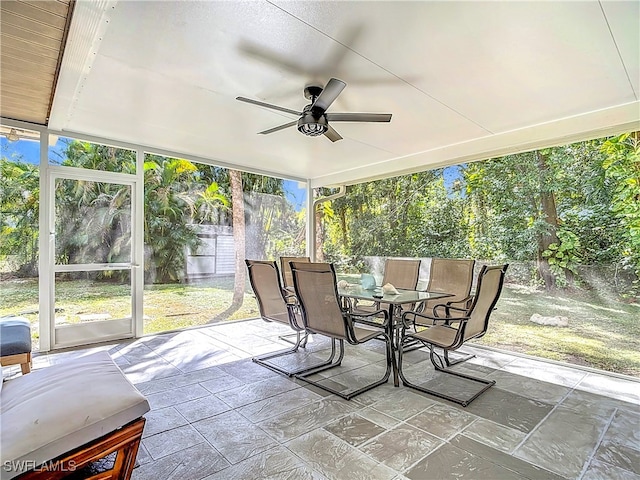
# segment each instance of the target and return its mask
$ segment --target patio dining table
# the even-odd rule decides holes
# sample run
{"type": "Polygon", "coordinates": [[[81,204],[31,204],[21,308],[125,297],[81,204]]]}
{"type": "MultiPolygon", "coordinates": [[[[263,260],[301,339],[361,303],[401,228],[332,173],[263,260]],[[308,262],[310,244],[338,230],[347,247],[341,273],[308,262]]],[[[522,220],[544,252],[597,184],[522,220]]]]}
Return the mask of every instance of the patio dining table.
{"type": "Polygon", "coordinates": [[[372,289],[365,289],[361,286],[351,284],[344,288],[338,287],[338,293],[342,298],[362,300],[388,305],[389,321],[387,324],[386,331],[390,338],[392,343],[392,362],[394,381],[394,386],[399,387],[398,370],[396,356],[397,345],[394,344],[394,333],[397,321],[399,321],[402,313],[402,307],[408,305],[413,305],[425,301],[452,296],[447,293],[422,291],[398,289],[399,294],[384,294],[380,288],[372,289]]]}

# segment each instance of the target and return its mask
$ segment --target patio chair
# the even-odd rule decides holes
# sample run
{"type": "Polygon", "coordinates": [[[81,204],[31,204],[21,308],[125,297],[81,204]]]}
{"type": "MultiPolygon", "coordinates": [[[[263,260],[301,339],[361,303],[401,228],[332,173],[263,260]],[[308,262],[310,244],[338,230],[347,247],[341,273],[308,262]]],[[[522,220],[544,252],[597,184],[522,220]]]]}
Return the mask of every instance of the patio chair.
{"type": "Polygon", "coordinates": [[[336,273],[333,264],[321,263],[291,262],[295,290],[301,312],[303,323],[307,332],[322,335],[330,338],[332,347],[332,359],[334,356],[337,342],[339,350],[338,356],[328,368],[340,366],[344,355],[344,341],[354,346],[375,339],[384,341],[386,346],[386,370],[382,378],[359,388],[346,391],[330,387],[331,380],[313,380],[309,377],[327,368],[308,370],[295,377],[348,400],[381,384],[386,383],[391,373],[392,361],[391,339],[383,329],[387,327],[388,318],[386,310],[375,311],[370,314],[356,317],[341,306],[336,285],[336,273]],[[384,319],[382,324],[366,320],[373,315],[380,315],[384,319]]]}
{"type": "MultiPolygon", "coordinates": [[[[398,289],[415,290],[417,286],[421,263],[421,259],[413,259],[407,260],[403,259],[387,258],[385,264],[382,285],[389,283],[398,289]]],[[[354,301],[353,306],[354,313],[360,313],[369,314],[374,311],[382,309],[388,309],[388,304],[377,302],[370,304],[364,304],[354,301]]],[[[413,305],[408,308],[413,310],[413,305]]]]}
{"type": "Polygon", "coordinates": [[[438,316],[415,312],[406,312],[402,318],[403,324],[398,363],[399,373],[404,385],[451,401],[466,406],[490,387],[496,383],[492,380],[488,380],[457,372],[449,368],[449,363],[436,353],[435,347],[443,349],[446,356],[449,351],[457,349],[469,340],[482,337],[486,333],[490,316],[500,296],[508,264],[496,266],[483,266],[478,276],[476,293],[469,309],[463,309],[453,306],[442,305],[434,308],[442,311],[444,316],[438,316]],[[436,370],[442,372],[476,382],[484,386],[481,390],[469,397],[462,398],[444,393],[410,382],[403,373],[403,356],[406,345],[411,345],[416,341],[430,348],[430,358],[436,370]],[[418,331],[409,330],[416,323],[426,328],[418,331]],[[452,311],[462,311],[463,316],[452,316],[452,311]]]}
{"type": "Polygon", "coordinates": [[[290,263],[291,261],[302,262],[310,262],[310,257],[291,257],[285,256],[280,258],[280,265],[282,276],[283,284],[285,289],[291,293],[294,289],[293,281],[290,263]]]}
{"type": "MultiPolygon", "coordinates": [[[[447,298],[447,305],[468,309],[471,304],[472,298],[470,294],[472,286],[475,260],[469,259],[461,259],[433,258],[431,262],[430,276],[426,291],[432,292],[447,293],[454,295],[447,298]]],[[[423,311],[428,313],[432,312],[435,305],[441,303],[437,300],[424,302],[423,311]]]]}
{"type": "Polygon", "coordinates": [[[257,300],[261,318],[267,322],[275,322],[287,325],[294,330],[295,340],[292,348],[279,351],[251,358],[254,362],[284,375],[291,376],[306,369],[321,366],[317,364],[288,369],[269,360],[296,353],[300,347],[304,348],[306,345],[307,335],[298,316],[296,304],[287,301],[287,297],[293,297],[293,294],[286,292],[280,284],[280,277],[276,262],[270,261],[245,260],[249,274],[249,279],[257,300]]]}
{"type": "MultiPolygon", "coordinates": [[[[431,260],[429,281],[427,287],[427,292],[447,293],[453,295],[447,298],[446,305],[459,308],[465,310],[450,310],[450,316],[463,316],[466,311],[471,306],[472,298],[470,294],[472,286],[475,260],[463,259],[434,258],[431,260]]],[[[435,306],[443,302],[437,299],[424,302],[420,305],[416,306],[415,311],[420,312],[424,312],[428,315],[438,316],[437,312],[432,311],[435,306]]],[[[469,355],[450,364],[447,353],[444,358],[448,366],[467,360],[473,356],[469,355]]],[[[417,341],[417,349],[422,347],[417,341]]],[[[405,348],[405,352],[411,349],[405,348]]]]}

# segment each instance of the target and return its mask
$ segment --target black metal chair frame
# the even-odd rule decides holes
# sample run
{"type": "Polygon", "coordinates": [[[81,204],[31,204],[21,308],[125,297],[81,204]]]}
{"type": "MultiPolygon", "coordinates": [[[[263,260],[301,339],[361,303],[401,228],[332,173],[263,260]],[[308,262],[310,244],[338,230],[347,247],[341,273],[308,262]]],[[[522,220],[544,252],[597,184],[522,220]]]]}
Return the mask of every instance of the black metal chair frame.
{"type": "Polygon", "coordinates": [[[472,302],[471,307],[467,310],[443,304],[434,307],[434,312],[438,309],[444,309],[445,313],[444,317],[428,315],[416,312],[406,312],[401,319],[403,323],[401,341],[399,345],[399,356],[398,363],[399,375],[404,385],[409,387],[459,404],[465,407],[496,383],[495,381],[477,377],[455,371],[448,367],[466,360],[470,357],[452,361],[448,359],[448,351],[457,349],[466,342],[472,339],[482,337],[486,332],[490,316],[493,311],[498,300],[503,286],[505,274],[508,264],[493,267],[483,266],[478,276],[477,290],[472,302]],[[412,347],[416,341],[430,349],[430,359],[436,370],[448,374],[476,382],[485,386],[471,397],[462,399],[417,385],[406,378],[403,372],[403,354],[407,351],[405,347],[412,347]],[[482,287],[482,282],[485,275],[493,270],[501,270],[496,292],[487,310],[484,320],[484,327],[478,334],[465,339],[465,330],[468,322],[475,308],[483,298],[482,287]],[[458,323],[453,341],[448,345],[433,343],[420,337],[418,332],[409,330],[410,326],[415,328],[416,321],[419,317],[432,323],[419,325],[429,328],[440,323],[447,327],[458,323]],[[463,312],[465,316],[455,317],[450,316],[450,310],[457,310],[463,312]],[[442,356],[436,353],[435,347],[442,348],[444,352],[442,356]],[[408,321],[408,317],[412,317],[412,322],[408,321]]]}
{"type": "MultiPolygon", "coordinates": [[[[280,263],[280,272],[285,300],[289,303],[297,306],[297,302],[293,288],[293,284],[288,285],[287,280],[287,271],[291,272],[289,263],[292,261],[310,261],[310,257],[280,257],[279,261],[280,263]]],[[[297,340],[296,332],[288,334],[280,335],[278,338],[288,343],[295,345],[297,340]],[[296,337],[296,340],[292,340],[291,337],[296,337]]],[[[308,339],[308,335],[305,333],[303,342],[300,346],[304,348],[308,339]]]]}
{"type": "Polygon", "coordinates": [[[335,346],[331,357],[326,361],[293,369],[286,369],[268,360],[294,354],[298,352],[299,348],[305,348],[308,335],[303,326],[297,320],[298,310],[297,302],[292,303],[288,303],[287,298],[292,295],[283,289],[280,283],[280,276],[276,262],[269,261],[245,260],[249,274],[250,283],[254,292],[262,319],[267,322],[273,322],[284,323],[279,319],[275,319],[266,314],[264,302],[259,293],[260,289],[255,281],[252,269],[254,265],[265,266],[274,269],[274,277],[273,281],[277,282],[278,288],[282,298],[283,305],[286,309],[288,322],[289,326],[293,329],[296,336],[296,342],[287,341],[294,344],[292,348],[277,351],[259,356],[253,357],[252,361],[271,370],[289,377],[305,371],[311,369],[319,368],[327,365],[331,365],[335,356],[335,346]]]}
{"type": "Polygon", "coordinates": [[[321,366],[295,375],[296,378],[347,400],[387,382],[392,370],[392,353],[391,339],[384,330],[389,320],[387,311],[383,309],[375,311],[365,315],[354,315],[344,308],[339,297],[336,284],[336,273],[333,265],[326,263],[309,263],[291,262],[293,275],[294,285],[300,308],[303,323],[307,333],[326,336],[332,339],[332,353],[330,358],[335,358],[335,346],[337,341],[339,348],[339,356],[328,366],[321,366]],[[339,366],[344,358],[344,340],[353,345],[364,343],[373,339],[383,340],[386,345],[386,371],[382,378],[364,386],[346,393],[335,389],[318,381],[312,380],[309,377],[322,371],[339,366]],[[310,326],[310,317],[311,313],[307,307],[304,294],[301,290],[299,275],[300,270],[306,273],[326,274],[331,273],[333,280],[333,291],[336,304],[341,313],[341,318],[344,323],[344,335],[335,336],[310,326]],[[354,323],[360,323],[374,328],[369,335],[358,337],[354,323]],[[383,323],[366,320],[368,317],[383,317],[383,323]]]}

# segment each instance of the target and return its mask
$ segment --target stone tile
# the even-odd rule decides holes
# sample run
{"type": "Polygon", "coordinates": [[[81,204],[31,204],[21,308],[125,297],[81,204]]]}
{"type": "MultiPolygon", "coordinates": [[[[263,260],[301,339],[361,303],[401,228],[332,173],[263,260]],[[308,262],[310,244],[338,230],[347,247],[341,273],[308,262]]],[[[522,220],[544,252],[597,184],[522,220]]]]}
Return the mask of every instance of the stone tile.
{"type": "Polygon", "coordinates": [[[477,345],[464,344],[465,345],[460,353],[466,352],[470,354],[475,354],[476,356],[468,361],[468,363],[479,365],[481,365],[495,369],[504,369],[505,366],[513,362],[517,358],[505,352],[497,351],[477,345]]]}
{"type": "Polygon", "coordinates": [[[393,395],[387,395],[380,400],[370,405],[377,410],[400,420],[405,420],[419,413],[434,404],[435,400],[407,388],[396,388],[393,395]]]}
{"type": "Polygon", "coordinates": [[[358,413],[361,417],[366,419],[386,429],[390,429],[398,425],[401,421],[384,413],[379,411],[372,407],[368,407],[358,411],[358,413]]]}
{"type": "Polygon", "coordinates": [[[634,473],[616,466],[597,460],[593,460],[586,471],[581,480],[640,480],[640,476],[634,473]]]}
{"type": "MultiPolygon", "coordinates": [[[[310,369],[326,362],[330,355],[320,355],[314,352],[300,350],[294,354],[289,354],[267,360],[268,362],[284,370],[293,371],[303,369],[310,369]]],[[[272,371],[262,366],[260,367],[270,372],[272,371]]]]}
{"type": "Polygon", "coordinates": [[[596,451],[595,459],[606,463],[632,472],[640,476],[640,450],[628,446],[620,443],[613,439],[603,440],[603,441],[596,451]]]}
{"type": "Polygon", "coordinates": [[[206,443],[201,443],[163,457],[158,460],[139,466],[133,470],[132,480],[199,480],[229,466],[229,463],[216,450],[206,443]]]}
{"type": "MultiPolygon", "coordinates": [[[[353,398],[351,401],[364,406],[370,406],[388,397],[400,395],[403,390],[408,390],[401,387],[395,387],[392,378],[390,377],[389,381],[371,390],[365,392],[353,398]]],[[[417,391],[412,393],[418,393],[417,391]]]]}
{"type": "Polygon", "coordinates": [[[167,348],[159,352],[162,358],[183,372],[188,372],[224,364],[240,360],[242,358],[234,352],[215,345],[212,341],[205,341],[201,340],[193,341],[192,336],[190,335],[184,339],[180,336],[174,337],[175,343],[167,348]]]}
{"type": "Polygon", "coordinates": [[[193,425],[208,441],[213,446],[232,464],[240,462],[251,456],[261,453],[278,444],[260,428],[247,420],[238,413],[230,411],[197,422],[193,425]]]}
{"type": "Polygon", "coordinates": [[[312,403],[278,416],[259,423],[259,426],[277,440],[282,443],[333,422],[357,409],[356,405],[332,395],[317,402],[312,403]]]}
{"type": "Polygon", "coordinates": [[[253,423],[257,423],[300,407],[309,403],[315,402],[321,399],[321,396],[305,388],[295,388],[295,389],[269,397],[263,400],[239,407],[236,411],[253,423]]]}
{"type": "Polygon", "coordinates": [[[596,393],[630,403],[637,406],[640,405],[640,384],[637,379],[628,378],[630,379],[619,378],[603,374],[589,373],[585,377],[576,388],[580,390],[596,393]]]}
{"type": "Polygon", "coordinates": [[[288,442],[286,446],[315,470],[331,479],[370,480],[385,479],[389,480],[395,476],[395,472],[387,467],[381,465],[338,438],[321,429],[317,429],[288,442]]]}
{"type": "Polygon", "coordinates": [[[213,367],[184,373],[174,376],[137,384],[136,386],[141,393],[148,395],[161,392],[179,387],[207,381],[225,376],[224,372],[217,367],[213,367]]]}
{"type": "Polygon", "coordinates": [[[524,439],[526,435],[524,432],[511,428],[480,418],[479,418],[462,431],[462,435],[478,442],[506,453],[511,453],[524,439]]]}
{"type": "Polygon", "coordinates": [[[517,358],[504,367],[503,370],[525,378],[531,378],[553,384],[569,387],[575,387],[588,374],[583,371],[542,361],[524,358],[517,358]]]}
{"type": "Polygon", "coordinates": [[[143,434],[143,438],[168,430],[185,425],[189,422],[173,407],[165,407],[167,408],[153,409],[145,415],[146,420],[143,434]]]}
{"type": "Polygon", "coordinates": [[[295,389],[300,387],[287,378],[280,376],[276,376],[265,380],[240,386],[232,389],[216,393],[219,398],[232,407],[235,408],[265,399],[274,395],[295,389]]]}
{"type": "Polygon", "coordinates": [[[346,395],[365,387],[380,380],[384,377],[386,368],[385,364],[372,364],[359,368],[355,368],[347,370],[341,367],[338,367],[307,377],[311,380],[346,395]],[[339,370],[344,373],[336,372],[339,370]]]}
{"type": "Polygon", "coordinates": [[[463,435],[459,435],[450,440],[450,445],[482,458],[494,464],[532,480],[563,480],[563,477],[541,467],[507,454],[483,444],[470,439],[463,435]]]}
{"type": "Polygon", "coordinates": [[[140,443],[139,446],[136,459],[135,467],[154,461],[150,455],[142,443],[140,443]]]}
{"type": "Polygon", "coordinates": [[[177,389],[169,390],[147,396],[150,405],[153,410],[171,406],[193,400],[197,398],[204,397],[210,395],[210,392],[198,384],[175,388],[177,389]]]}
{"type": "MultiPolygon", "coordinates": [[[[580,370],[467,345],[463,348],[478,356],[454,368],[496,378],[498,383],[466,408],[405,387],[396,388],[389,382],[347,401],[295,379],[287,379],[250,361],[248,352],[280,349],[285,346],[276,336],[291,330],[257,320],[228,323],[96,347],[34,356],[34,368],[41,368],[85,355],[96,349],[106,349],[152,403],[133,478],[201,480],[274,478],[328,480],[381,478],[399,480],[431,478],[495,478],[560,479],[560,475],[578,480],[639,480],[640,413],[637,381],[580,370]],[[450,440],[421,457],[409,461],[401,452],[394,457],[394,449],[412,437],[406,430],[439,435],[450,440]],[[379,444],[387,445],[380,454],[388,454],[387,466],[361,451],[379,444]],[[236,462],[232,466],[188,421],[196,424],[236,462]],[[257,395],[248,387],[238,396],[227,394],[235,410],[220,399],[219,392],[257,385],[257,395]],[[291,387],[281,392],[258,385],[266,381],[291,383],[291,387]],[[205,366],[207,352],[213,352],[213,366],[205,366]],[[233,435],[249,432],[248,437],[236,439],[233,435]],[[257,444],[256,452],[242,442],[257,444]],[[398,465],[405,470],[392,469],[388,465],[398,465]],[[558,448],[557,458],[548,452],[558,448]],[[556,468],[555,473],[541,467],[556,468]],[[518,456],[527,450],[527,458],[518,456]]],[[[344,366],[327,372],[327,382],[346,383],[357,367],[368,374],[381,368],[384,350],[373,342],[355,347],[347,346],[344,366]]],[[[424,350],[406,353],[404,370],[422,381],[450,379],[444,374],[435,372],[424,350]]],[[[301,355],[312,357],[327,353],[328,340],[316,335],[301,355]]],[[[3,376],[20,373],[18,367],[3,368],[3,376]]]]}
{"type": "Polygon", "coordinates": [[[435,436],[445,440],[455,435],[460,430],[474,421],[477,417],[461,410],[444,404],[436,403],[425,410],[407,420],[408,424],[421,429],[435,436]]]}
{"type": "Polygon", "coordinates": [[[451,369],[457,372],[480,378],[487,378],[497,372],[496,369],[486,365],[466,361],[457,365],[454,365],[451,369]]]}
{"type": "MultiPolygon", "coordinates": [[[[372,365],[361,356],[352,354],[350,355],[345,351],[345,355],[340,365],[320,373],[320,375],[324,377],[331,377],[348,375],[353,371],[372,365]]],[[[330,355],[329,350],[315,353],[317,359],[328,359],[330,355]]],[[[384,362],[384,356],[381,360],[378,356],[377,361],[380,362],[380,361],[384,362]]]]}
{"type": "Polygon", "coordinates": [[[200,381],[200,385],[205,388],[210,392],[215,394],[221,392],[239,387],[245,385],[242,381],[232,376],[225,373],[225,374],[217,378],[201,382],[200,381]]]}
{"type": "Polygon", "coordinates": [[[640,451],[640,414],[622,410],[617,410],[608,428],[603,440],[629,447],[640,451]]]}
{"type": "Polygon", "coordinates": [[[410,480],[418,480],[433,479],[444,480],[448,479],[455,480],[465,479],[474,480],[522,480],[526,478],[514,472],[473,454],[452,446],[445,445],[417,463],[403,474],[410,480]]]}
{"type": "Polygon", "coordinates": [[[251,359],[224,364],[219,366],[220,370],[244,383],[251,383],[276,377],[278,376],[278,374],[250,360],[251,359]]]}
{"type": "Polygon", "coordinates": [[[400,424],[400,425],[382,434],[360,447],[360,450],[374,459],[396,470],[400,471],[404,470],[420,459],[426,456],[432,451],[443,443],[441,440],[430,434],[406,424],[400,424]]]}
{"type": "MultiPolygon", "coordinates": [[[[424,393],[435,399],[436,398],[441,402],[448,401],[440,396],[445,396],[469,402],[486,388],[486,384],[469,379],[441,372],[435,372],[433,376],[428,381],[416,383],[418,387],[424,388],[429,390],[434,393],[424,393]]],[[[473,376],[477,378],[482,378],[486,375],[479,375],[466,368],[466,371],[461,371],[460,373],[473,376]]],[[[451,405],[456,405],[456,403],[451,402],[451,405]]]]}
{"type": "Polygon", "coordinates": [[[631,405],[615,399],[585,391],[573,389],[561,403],[562,407],[570,408],[578,412],[585,414],[595,414],[610,417],[618,407],[631,405]]]}
{"type": "Polygon", "coordinates": [[[356,414],[352,414],[344,417],[337,421],[323,427],[327,431],[335,435],[353,446],[357,446],[385,431],[384,428],[356,414]]]}
{"type": "Polygon", "coordinates": [[[521,396],[549,404],[555,404],[559,402],[571,391],[570,387],[565,386],[525,377],[507,372],[498,371],[492,374],[489,378],[495,380],[498,388],[515,393],[521,396]]]}
{"type": "Polygon", "coordinates": [[[472,403],[464,409],[465,411],[508,427],[517,429],[526,433],[530,432],[540,421],[544,419],[551,410],[552,406],[548,404],[526,398],[516,394],[499,389],[494,386],[488,390],[472,403]]]}
{"type": "Polygon", "coordinates": [[[202,419],[216,415],[227,411],[231,409],[228,405],[219,399],[214,395],[209,395],[176,405],[175,409],[191,423],[196,422],[202,419]]]}
{"type": "Polygon", "coordinates": [[[579,476],[585,464],[594,450],[601,434],[608,423],[608,419],[604,417],[584,415],[563,407],[558,407],[549,416],[525,441],[522,445],[515,450],[514,455],[519,458],[536,464],[546,469],[569,478],[575,478],[579,476]]]}
{"type": "MultiPolygon", "coordinates": [[[[414,364],[406,361],[407,355],[403,355],[403,361],[402,372],[406,379],[410,382],[417,385],[442,376],[443,374],[435,370],[430,360],[424,360],[414,364]]],[[[416,353],[412,352],[409,355],[416,353]]]]}
{"type": "Polygon", "coordinates": [[[169,363],[154,355],[153,358],[149,358],[144,360],[140,360],[132,361],[130,365],[127,365],[121,368],[131,382],[135,384],[150,381],[156,379],[178,375],[182,373],[179,369],[169,363]]]}
{"type": "Polygon", "coordinates": [[[187,425],[153,435],[142,440],[143,444],[154,460],[157,460],[162,457],[166,456],[184,449],[205,442],[204,438],[199,434],[193,426],[188,425],[187,425]]]}
{"type": "Polygon", "coordinates": [[[202,480],[249,480],[266,479],[291,480],[327,480],[324,476],[314,471],[287,449],[280,446],[274,448],[257,455],[251,457],[239,463],[207,477],[202,480]]]}

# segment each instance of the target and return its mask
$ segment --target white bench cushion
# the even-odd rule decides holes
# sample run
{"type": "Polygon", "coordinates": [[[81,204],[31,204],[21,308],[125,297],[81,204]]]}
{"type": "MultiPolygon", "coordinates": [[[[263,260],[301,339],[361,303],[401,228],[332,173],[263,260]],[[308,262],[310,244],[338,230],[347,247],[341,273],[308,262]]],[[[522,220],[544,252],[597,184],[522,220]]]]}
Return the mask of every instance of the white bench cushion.
{"type": "Polygon", "coordinates": [[[0,422],[1,428],[0,441],[2,456],[2,480],[12,478],[22,472],[10,467],[26,460],[31,467],[57,457],[115,430],[144,415],[150,408],[146,399],[125,376],[106,351],[102,351],[38,370],[6,382],[0,393],[0,422]]]}

